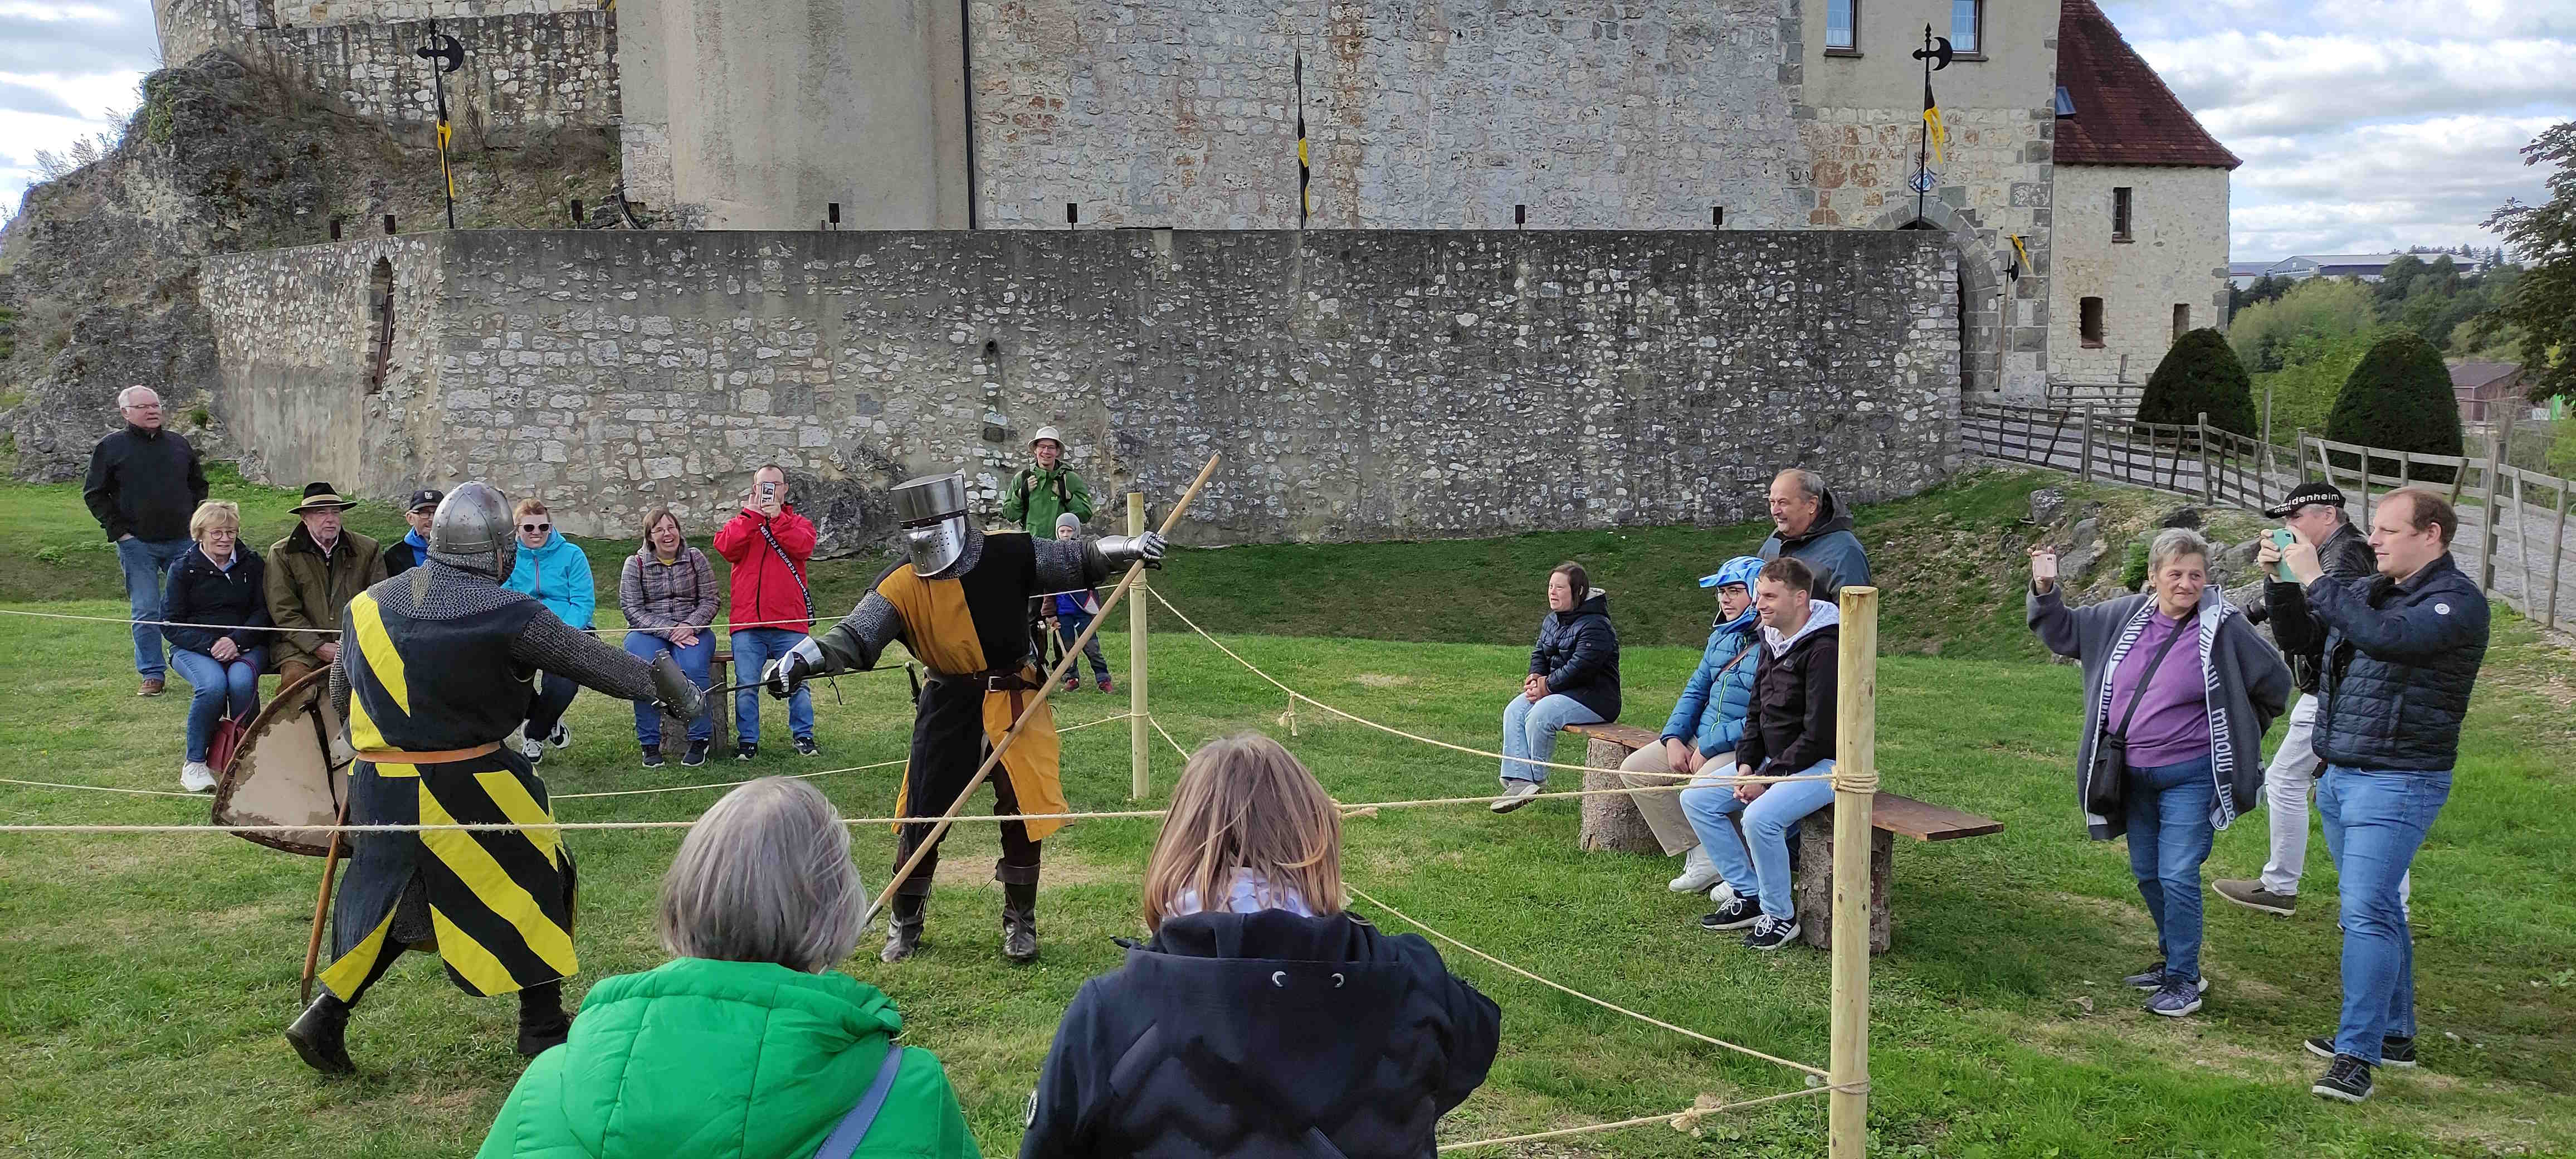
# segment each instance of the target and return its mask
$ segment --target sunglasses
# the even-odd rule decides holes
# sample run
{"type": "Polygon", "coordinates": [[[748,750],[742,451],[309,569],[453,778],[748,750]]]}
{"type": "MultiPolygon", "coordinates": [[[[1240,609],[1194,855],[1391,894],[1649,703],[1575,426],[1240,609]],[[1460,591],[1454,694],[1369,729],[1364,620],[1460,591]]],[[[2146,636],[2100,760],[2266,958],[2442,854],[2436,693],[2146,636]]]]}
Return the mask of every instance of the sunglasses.
{"type": "Polygon", "coordinates": [[[551,531],[551,523],[523,523],[519,525],[521,531],[530,533],[551,531]]]}

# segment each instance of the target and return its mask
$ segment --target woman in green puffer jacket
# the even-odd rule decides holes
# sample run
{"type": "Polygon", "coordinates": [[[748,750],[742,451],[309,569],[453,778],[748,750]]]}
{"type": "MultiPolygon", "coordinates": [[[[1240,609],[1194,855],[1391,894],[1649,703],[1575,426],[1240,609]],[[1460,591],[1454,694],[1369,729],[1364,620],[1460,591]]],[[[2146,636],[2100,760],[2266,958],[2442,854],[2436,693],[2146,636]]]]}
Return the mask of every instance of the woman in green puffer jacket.
{"type": "Polygon", "coordinates": [[[567,1042],[538,1056],[517,1083],[478,1153],[478,1159],[802,1159],[981,1158],[939,1061],[927,1051],[892,1043],[902,1021],[887,995],[831,968],[851,952],[860,935],[866,896],[850,857],[848,830],[829,802],[806,781],[774,777],[753,781],[720,800],[688,834],[663,885],[659,924],[663,946],[677,958],[655,970],[603,979],[587,993],[567,1042]]]}

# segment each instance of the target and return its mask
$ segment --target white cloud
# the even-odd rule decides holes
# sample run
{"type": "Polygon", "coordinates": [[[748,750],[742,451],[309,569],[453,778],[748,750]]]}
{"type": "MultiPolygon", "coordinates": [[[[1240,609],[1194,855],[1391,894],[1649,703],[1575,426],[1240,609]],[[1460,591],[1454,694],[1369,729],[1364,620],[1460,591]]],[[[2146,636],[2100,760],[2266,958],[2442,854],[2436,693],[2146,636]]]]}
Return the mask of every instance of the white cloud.
{"type": "Polygon", "coordinates": [[[2135,45],[2208,128],[2224,140],[2243,134],[2316,132],[2345,126],[2362,117],[2410,118],[2453,112],[2512,110],[2537,102],[2567,103],[2576,86],[2576,41],[2531,39],[2478,42],[2459,40],[2392,41],[2356,36],[2288,36],[2229,32],[2186,40],[2145,42],[2135,45]]]}
{"type": "Polygon", "coordinates": [[[0,195],[12,208],[37,176],[34,153],[40,149],[63,153],[77,140],[117,129],[109,109],[121,113],[136,105],[136,85],[159,58],[151,10],[145,0],[94,0],[60,3],[49,0],[0,0],[0,195]]]}

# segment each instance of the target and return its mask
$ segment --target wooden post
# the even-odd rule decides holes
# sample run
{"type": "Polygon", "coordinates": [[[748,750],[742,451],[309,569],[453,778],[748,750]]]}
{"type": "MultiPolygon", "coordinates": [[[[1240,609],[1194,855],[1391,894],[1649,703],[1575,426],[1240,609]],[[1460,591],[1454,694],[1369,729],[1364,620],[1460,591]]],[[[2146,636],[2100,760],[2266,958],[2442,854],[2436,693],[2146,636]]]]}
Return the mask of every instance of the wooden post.
{"type": "Polygon", "coordinates": [[[1835,858],[1832,906],[1830,1063],[1829,1150],[1830,1159],[1865,1159],[1869,1075],[1869,944],[1872,820],[1877,781],[1874,753],[1879,588],[1855,585],[1841,590],[1834,821],[1835,858]]]}
{"type": "MultiPolygon", "coordinates": [[[[1147,661],[1149,642],[1147,609],[1150,599],[1142,592],[1128,606],[1130,624],[1131,764],[1131,800],[1144,800],[1150,793],[1150,739],[1151,723],[1148,716],[1148,670],[1147,661]]],[[[1146,529],[1144,496],[1141,491],[1127,492],[1127,533],[1132,536],[1142,535],[1146,529]]],[[[1139,573],[1136,585],[1139,589],[1148,586],[1147,574],[1139,573]]]]}
{"type": "Polygon", "coordinates": [[[2196,438],[2204,503],[2215,505],[2217,496],[2209,447],[2209,429],[2207,412],[2198,412],[2196,422],[2196,438]]]}
{"type": "Polygon", "coordinates": [[[2567,523],[2569,518],[2571,481],[2567,479],[2557,479],[2559,498],[2555,530],[2553,534],[2547,608],[2544,622],[2552,629],[2557,628],[2557,607],[2567,523]]]}
{"type": "Polygon", "coordinates": [[[2531,545],[2526,528],[2524,502],[2523,472],[2516,467],[2512,476],[2512,497],[2514,528],[2521,573],[2522,611],[2527,616],[2533,615],[2539,607],[2533,592],[2530,552],[2531,545]]]}
{"type": "Polygon", "coordinates": [[[2483,474],[2482,499],[2483,522],[2478,575],[2481,592],[2491,591],[2494,585],[2494,554],[2497,535],[2496,488],[2498,466],[2502,459],[2501,438],[2491,433],[2488,437],[2488,454],[2483,474]]]}
{"type": "Polygon", "coordinates": [[[2294,451],[2294,462],[2298,482],[2305,482],[2307,478],[2306,467],[2306,457],[2308,437],[2303,426],[2297,429],[2294,451]]]}
{"type": "Polygon", "coordinates": [[[2096,428],[2094,418],[2094,407],[2087,403],[2082,409],[2081,426],[2083,437],[2080,474],[2083,481],[2090,483],[2095,481],[2095,450],[2096,428]]]}

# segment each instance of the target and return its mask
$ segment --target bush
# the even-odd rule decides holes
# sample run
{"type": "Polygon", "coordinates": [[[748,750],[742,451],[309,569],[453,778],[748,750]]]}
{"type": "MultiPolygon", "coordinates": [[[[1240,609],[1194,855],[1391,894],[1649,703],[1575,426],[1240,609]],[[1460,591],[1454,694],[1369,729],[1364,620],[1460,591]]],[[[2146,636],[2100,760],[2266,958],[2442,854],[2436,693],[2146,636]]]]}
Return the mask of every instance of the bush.
{"type": "MultiPolygon", "coordinates": [[[[2421,336],[2401,330],[2370,346],[2345,382],[2327,422],[2328,439],[2386,450],[2447,455],[2462,455],[2464,439],[2448,371],[2438,350],[2421,336]]],[[[2418,468],[2410,472],[2411,477],[2431,482],[2450,482],[2451,468],[2418,468]]],[[[2399,462],[2374,456],[2369,469],[2374,474],[2397,475],[2399,462]]],[[[2354,466],[2351,456],[2337,456],[2337,466],[2354,466]]]]}
{"type": "Polygon", "coordinates": [[[2216,328],[2190,330],[2174,343],[2147,382],[2136,417],[2142,422],[2189,425],[2197,423],[2199,414],[2206,413],[2212,426],[2252,438],[2260,428],[2247,372],[2216,328]]]}
{"type": "Polygon", "coordinates": [[[2292,357],[2279,372],[2255,375],[2253,390],[2259,415],[2267,393],[2270,400],[2272,439],[2277,446],[2295,446],[2300,431],[2323,437],[2327,421],[2344,384],[2365,353],[2387,332],[2377,331],[2325,341],[2312,337],[2293,345],[2292,357]]]}
{"type": "Polygon", "coordinates": [[[2242,364],[2253,373],[2280,371],[2293,359],[2292,345],[2306,335],[2327,343],[2376,328],[2378,321],[2372,289],[2356,282],[2318,277],[2300,281],[2278,300],[2247,306],[2230,322],[2228,339],[2242,364]]]}

